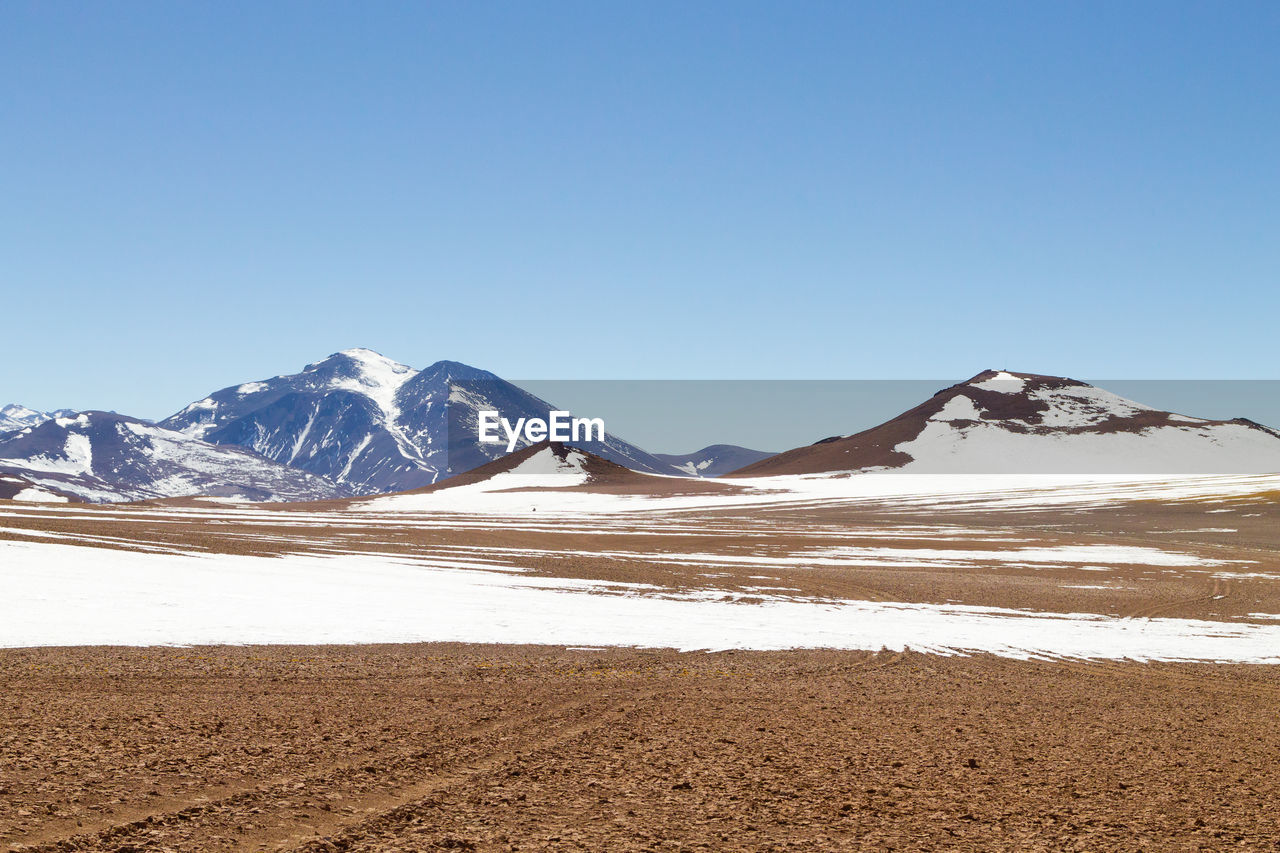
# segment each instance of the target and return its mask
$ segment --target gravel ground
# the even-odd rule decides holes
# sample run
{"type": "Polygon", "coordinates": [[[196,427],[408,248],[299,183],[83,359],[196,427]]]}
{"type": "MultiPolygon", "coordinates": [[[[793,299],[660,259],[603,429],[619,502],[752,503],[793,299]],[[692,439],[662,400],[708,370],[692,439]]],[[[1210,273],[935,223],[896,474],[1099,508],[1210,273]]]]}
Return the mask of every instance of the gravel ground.
{"type": "Polygon", "coordinates": [[[826,651],[703,653],[418,644],[413,646],[0,650],[0,843],[13,850],[481,850],[1280,850],[1280,732],[1280,674],[1270,667],[1017,661],[997,658],[826,651]]]}

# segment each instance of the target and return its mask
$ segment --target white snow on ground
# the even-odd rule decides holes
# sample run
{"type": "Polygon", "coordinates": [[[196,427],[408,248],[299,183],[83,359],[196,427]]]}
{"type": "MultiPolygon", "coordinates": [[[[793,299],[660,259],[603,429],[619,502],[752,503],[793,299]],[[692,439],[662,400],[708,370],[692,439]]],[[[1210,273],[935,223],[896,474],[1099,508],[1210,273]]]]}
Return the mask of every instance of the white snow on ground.
{"type": "Polygon", "coordinates": [[[70,502],[67,497],[53,493],[37,487],[26,487],[12,496],[11,500],[22,502],[65,503],[70,502]]]}
{"type": "Polygon", "coordinates": [[[971,387],[1011,394],[1021,392],[1025,385],[1025,380],[1005,371],[1001,371],[989,379],[976,383],[972,383],[971,387]]]}
{"type": "MultiPolygon", "coordinates": [[[[1055,565],[1100,563],[1172,567],[1177,566],[1221,566],[1225,561],[1207,559],[1188,554],[1147,547],[1098,544],[995,550],[961,549],[920,549],[873,547],[841,547],[810,550],[804,553],[822,557],[867,561],[856,565],[882,565],[886,560],[892,565],[918,565],[940,561],[957,565],[976,562],[1042,563],[1055,565]]],[[[803,561],[805,557],[801,555],[798,560],[803,561]]]]}
{"type": "Polygon", "coordinates": [[[1226,498],[1280,489],[1280,474],[1220,476],[1122,476],[1055,474],[963,474],[870,473],[851,475],[803,475],[729,480],[725,483],[741,489],[678,495],[655,496],[556,491],[530,492],[510,490],[534,484],[531,478],[492,480],[472,485],[444,489],[430,493],[394,495],[354,504],[351,513],[399,512],[507,514],[552,513],[571,515],[685,510],[772,505],[837,505],[873,502],[879,507],[891,503],[913,508],[926,505],[940,512],[950,509],[1019,510],[1068,506],[1094,506],[1130,500],[1176,500],[1226,498]]]}
{"type": "Polygon", "coordinates": [[[673,565],[769,568],[787,567],[968,568],[978,564],[1000,563],[1038,568],[1078,566],[1082,564],[1134,565],[1166,567],[1213,567],[1248,561],[1227,561],[1207,559],[1188,554],[1135,546],[1073,545],[1035,548],[1012,548],[1001,550],[872,547],[810,548],[788,555],[610,550],[543,549],[469,546],[465,547],[440,546],[450,552],[476,554],[503,554],[514,558],[534,556],[555,557],[582,557],[673,565]]]}
{"type": "Polygon", "coordinates": [[[528,577],[497,572],[430,566],[387,556],[307,556],[267,557],[141,553],[46,543],[0,541],[0,646],[273,643],[353,643],[445,641],[602,646],[670,647],[679,649],[890,648],[947,653],[981,651],[1017,658],[1052,656],[1280,663],[1280,626],[1176,619],[1127,619],[1085,614],[1051,614],[1001,608],[768,597],[761,603],[743,603],[718,590],[678,596],[646,586],[528,577]]]}

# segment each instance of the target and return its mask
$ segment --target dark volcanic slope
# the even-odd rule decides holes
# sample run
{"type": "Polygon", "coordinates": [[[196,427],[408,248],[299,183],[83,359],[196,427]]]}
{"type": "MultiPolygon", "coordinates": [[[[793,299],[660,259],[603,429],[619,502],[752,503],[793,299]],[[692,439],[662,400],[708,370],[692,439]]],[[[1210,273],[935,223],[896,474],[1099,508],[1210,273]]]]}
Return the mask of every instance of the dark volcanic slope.
{"type": "MultiPolygon", "coordinates": [[[[521,489],[526,487],[522,482],[521,473],[529,475],[528,488],[550,488],[622,494],[668,494],[736,490],[727,484],[708,483],[685,477],[657,476],[641,473],[601,457],[589,451],[563,443],[545,441],[524,448],[436,484],[404,492],[399,494],[426,494],[489,482],[500,475],[509,474],[515,475],[502,485],[502,489],[521,489]],[[571,478],[582,482],[560,487],[547,486],[543,478],[549,475],[571,478]]],[[[385,496],[369,496],[340,503],[344,505],[378,499],[385,496]]]]}
{"type": "Polygon", "coordinates": [[[919,473],[1041,473],[1168,474],[1265,473],[1280,471],[1280,433],[1244,419],[1225,421],[1200,419],[1156,410],[1079,381],[1066,378],[988,370],[963,383],[941,390],[930,399],[885,423],[851,436],[832,438],[782,453],[732,472],[733,478],[885,469],[919,473]]]}

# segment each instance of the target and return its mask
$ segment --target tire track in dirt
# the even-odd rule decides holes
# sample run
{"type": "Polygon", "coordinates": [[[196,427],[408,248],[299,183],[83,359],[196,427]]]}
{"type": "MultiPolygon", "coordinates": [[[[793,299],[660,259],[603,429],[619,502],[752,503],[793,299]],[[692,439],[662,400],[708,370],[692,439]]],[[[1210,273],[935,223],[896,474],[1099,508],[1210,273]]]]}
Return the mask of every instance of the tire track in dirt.
{"type": "Polygon", "coordinates": [[[1169,611],[1195,604],[1205,604],[1224,599],[1230,596],[1230,581],[1214,577],[1211,591],[1207,594],[1202,594],[1194,596],[1151,604],[1122,613],[1122,618],[1150,618],[1169,611]]]}
{"type": "MultiPolygon", "coordinates": [[[[145,807],[116,806],[109,817],[93,819],[84,814],[46,822],[37,829],[4,842],[6,850],[31,849],[48,844],[57,844],[69,839],[104,833],[126,826],[139,826],[166,816],[210,806],[264,788],[278,788],[303,777],[316,778],[331,774],[346,772],[376,759],[367,755],[361,765],[348,761],[332,762],[290,773],[209,786],[200,790],[150,798],[145,807]]],[[[485,716],[477,723],[452,736],[459,737],[502,722],[485,716]]],[[[472,714],[482,709],[481,703],[472,703],[451,709],[454,714],[472,714]]],[[[393,760],[403,756],[401,751],[383,751],[379,757],[383,760],[393,760]]],[[[214,691],[206,695],[230,695],[230,691],[214,691]]],[[[446,734],[445,728],[437,727],[435,734],[446,734]]],[[[133,695],[150,695],[136,689],[133,695]]]]}
{"type": "Polygon", "coordinates": [[[1227,680],[1170,670],[1161,664],[1130,661],[1058,658],[1041,662],[1055,670],[1097,678],[1132,683],[1136,680],[1157,684],[1163,688],[1172,687],[1192,693],[1213,692],[1241,702],[1252,702],[1263,696],[1280,701],[1280,684],[1256,679],[1237,679],[1227,680]]]}
{"type": "Polygon", "coordinates": [[[295,832],[273,839],[257,837],[237,850],[270,850],[276,853],[328,853],[349,848],[362,840],[408,823],[429,797],[495,772],[529,755],[547,751],[577,739],[603,726],[620,715],[635,714],[645,704],[672,690],[649,688],[641,691],[628,690],[619,698],[621,702],[589,703],[598,706],[593,714],[584,707],[578,721],[556,727],[550,732],[541,732],[531,740],[498,750],[422,781],[385,795],[376,795],[360,800],[355,810],[366,814],[351,819],[330,821],[309,825],[304,833],[295,832]]]}
{"type": "MultiPolygon", "coordinates": [[[[212,834],[237,835],[237,827],[252,810],[255,827],[271,809],[289,813],[289,819],[295,826],[299,821],[291,815],[302,809],[315,810],[313,806],[291,800],[297,796],[311,802],[344,787],[349,791],[363,782],[400,775],[415,778],[449,776],[451,765],[431,766],[435,751],[428,745],[358,762],[344,761],[310,773],[286,775],[249,784],[222,786],[189,796],[151,803],[148,808],[119,813],[106,820],[69,828],[64,821],[8,841],[8,849],[29,852],[117,849],[123,846],[155,846],[167,830],[178,830],[199,825],[202,838],[212,834]],[[214,827],[220,820],[234,824],[219,831],[214,827]]],[[[457,762],[484,761],[487,754],[468,756],[464,750],[484,740],[496,738],[501,748],[489,754],[506,754],[500,745],[532,735],[550,720],[586,711],[600,702],[599,694],[584,695],[579,690],[570,698],[543,704],[534,709],[465,727],[444,746],[462,745],[463,753],[457,762]]],[[[603,724],[606,708],[592,723],[603,724]]],[[[262,845],[254,841],[254,850],[262,845]]]]}

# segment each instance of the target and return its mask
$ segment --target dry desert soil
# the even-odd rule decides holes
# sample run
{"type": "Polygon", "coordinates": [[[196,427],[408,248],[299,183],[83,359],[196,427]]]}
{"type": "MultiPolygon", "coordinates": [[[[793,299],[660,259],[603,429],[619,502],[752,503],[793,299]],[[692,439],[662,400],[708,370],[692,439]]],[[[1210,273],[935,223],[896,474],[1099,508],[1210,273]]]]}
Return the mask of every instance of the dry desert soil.
{"type": "MultiPolygon", "coordinates": [[[[1269,666],[930,655],[910,650],[679,651],[424,643],[415,645],[0,648],[0,850],[51,851],[1115,851],[1280,850],[1280,668],[1269,666]]],[[[752,590],[763,583],[753,560],[773,560],[764,584],[788,594],[908,602],[944,602],[1142,618],[1168,616],[1246,624],[1280,612],[1280,584],[1274,575],[1280,502],[1272,492],[1234,499],[1141,501],[1015,511],[914,505],[781,507],[579,521],[546,519],[399,518],[267,510],[55,507],[6,508],[0,540],[71,542],[88,547],[262,554],[378,552],[490,556],[495,571],[652,584],[659,590],[752,590]],[[997,560],[929,562],[928,550],[1083,546],[1098,542],[1164,549],[1221,561],[1201,567],[1029,565],[997,560]],[[921,559],[859,567],[790,563],[785,557],[824,548],[917,548],[921,559]]]]}
{"type": "Polygon", "coordinates": [[[73,851],[250,850],[358,851],[749,850],[1280,850],[1280,678],[1273,667],[1019,661],[992,657],[825,651],[693,653],[424,644],[407,646],[32,649],[0,651],[0,843],[13,850],[73,851]]]}

